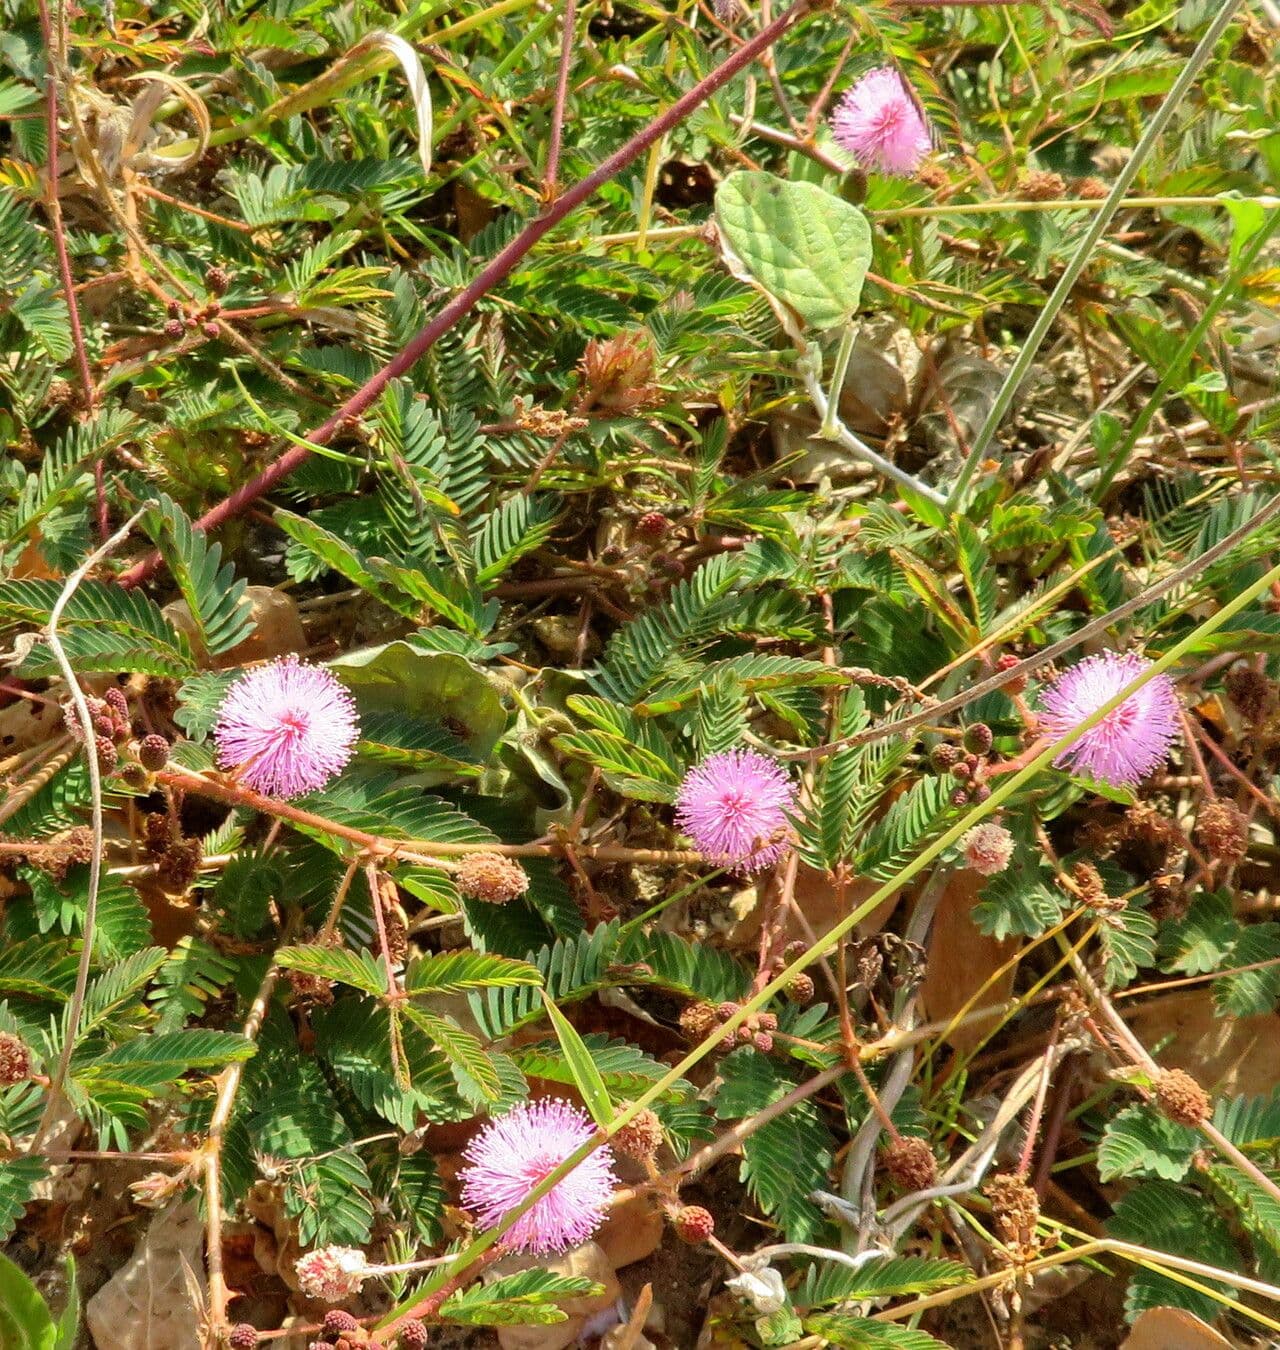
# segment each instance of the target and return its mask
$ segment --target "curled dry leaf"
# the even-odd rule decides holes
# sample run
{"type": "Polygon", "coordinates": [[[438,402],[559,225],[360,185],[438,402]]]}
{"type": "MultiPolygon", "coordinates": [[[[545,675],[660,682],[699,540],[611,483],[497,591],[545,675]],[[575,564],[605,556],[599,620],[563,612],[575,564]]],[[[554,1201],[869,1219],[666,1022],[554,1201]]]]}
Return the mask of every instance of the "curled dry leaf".
{"type": "Polygon", "coordinates": [[[98,1350],[200,1350],[205,1291],[203,1271],[203,1230],[195,1204],[184,1202],[157,1213],[131,1258],[86,1305],[86,1322],[98,1350]]]}
{"type": "MultiPolygon", "coordinates": [[[[999,1003],[1011,995],[1016,973],[1015,964],[997,974],[1019,946],[1017,939],[998,940],[979,931],[970,915],[985,879],[972,871],[957,871],[950,875],[937,907],[930,935],[927,969],[921,996],[927,1019],[932,1022],[948,1021],[963,1012],[999,1003]]],[[[954,1028],[944,1037],[953,1050],[963,1054],[975,1047],[996,1026],[992,1020],[954,1028]]]]}
{"type": "Polygon", "coordinates": [[[1171,1307],[1155,1307],[1145,1310],[1136,1320],[1128,1337],[1123,1343],[1121,1350],[1213,1350],[1230,1347],[1231,1343],[1199,1318],[1188,1311],[1171,1307]]]}

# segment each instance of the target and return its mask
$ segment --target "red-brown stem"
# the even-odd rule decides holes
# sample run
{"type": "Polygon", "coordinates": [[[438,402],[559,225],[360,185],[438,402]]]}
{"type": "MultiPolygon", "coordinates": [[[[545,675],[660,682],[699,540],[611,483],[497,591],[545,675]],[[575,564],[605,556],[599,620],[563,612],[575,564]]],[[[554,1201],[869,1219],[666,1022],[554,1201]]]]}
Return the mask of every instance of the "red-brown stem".
{"type": "Polygon", "coordinates": [[[1030,1169],[1051,1077],[1051,1071],[1058,1041],[1059,1026],[1055,1023],[1052,1035],[1046,1048],[1035,1098],[1027,1125],[1027,1132],[1016,1169],[1016,1177],[1025,1181],[1030,1169]]]}
{"type": "MultiPolygon", "coordinates": [[[[306,440],[323,446],[351,419],[365,413],[391,381],[407,373],[484,295],[510,275],[533,247],[559,223],[755,59],[810,10],[814,0],[797,0],[776,19],[764,28],[594,170],[550,204],[483,268],[478,276],[439,310],[390,363],[377,372],[325,422],[306,434],[306,440]]],[[[235,516],[290,475],[311,457],[311,451],[296,444],[197,521],[199,529],[208,530],[235,516]]],[[[135,587],[154,573],[162,559],[155,552],[120,576],[124,587],[135,587]]]]}
{"type": "MultiPolygon", "coordinates": [[[[231,805],[247,808],[347,840],[375,857],[417,862],[430,866],[441,866],[441,858],[477,852],[495,852],[511,857],[559,857],[566,851],[561,843],[502,844],[498,843],[447,843],[386,837],[355,829],[282,801],[263,796],[242,785],[218,781],[172,767],[154,775],[161,786],[189,792],[231,805]]],[[[638,849],[617,845],[576,844],[576,851],[586,857],[615,862],[666,863],[685,864],[705,861],[697,851],[638,849]]]]}
{"type": "Polygon", "coordinates": [[[560,52],[547,158],[544,174],[544,200],[553,200],[556,194],[569,80],[573,54],[577,7],[576,0],[565,0],[560,52]]]}
{"type": "Polygon", "coordinates": [[[58,106],[54,35],[47,0],[38,0],[39,21],[46,54],[46,114],[47,138],[46,203],[69,319],[85,410],[91,413],[96,401],[96,392],[85,345],[63,225],[58,188],[58,106]]]}

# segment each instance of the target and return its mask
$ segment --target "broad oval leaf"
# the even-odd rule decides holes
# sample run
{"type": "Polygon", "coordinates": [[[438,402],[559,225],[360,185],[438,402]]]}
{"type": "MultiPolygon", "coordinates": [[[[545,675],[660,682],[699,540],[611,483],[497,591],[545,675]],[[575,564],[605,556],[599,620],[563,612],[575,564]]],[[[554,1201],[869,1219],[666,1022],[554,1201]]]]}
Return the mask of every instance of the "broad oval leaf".
{"type": "Polygon", "coordinates": [[[848,323],[857,310],[872,252],[870,226],[861,211],[814,183],[786,181],[766,172],[741,170],[727,177],[716,192],[716,219],[725,240],[755,280],[776,299],[793,309],[807,325],[822,331],[848,323]]]}

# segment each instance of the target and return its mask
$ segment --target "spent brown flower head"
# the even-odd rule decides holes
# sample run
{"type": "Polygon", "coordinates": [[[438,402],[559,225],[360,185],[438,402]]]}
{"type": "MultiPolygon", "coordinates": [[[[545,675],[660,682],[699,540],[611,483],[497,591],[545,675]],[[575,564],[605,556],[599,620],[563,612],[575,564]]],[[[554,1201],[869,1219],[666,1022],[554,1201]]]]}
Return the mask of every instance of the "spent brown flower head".
{"type": "Polygon", "coordinates": [[[31,1063],[30,1052],[24,1042],[15,1035],[7,1032],[0,1032],[0,1087],[7,1087],[26,1081],[31,1075],[31,1063]]]}
{"type": "Polygon", "coordinates": [[[1197,1126],[1209,1118],[1211,1107],[1209,1096],[1190,1074],[1180,1069],[1170,1069],[1161,1073],[1155,1083],[1154,1087],[1157,1106],[1166,1117],[1177,1123],[1192,1127],[1197,1126]]]}
{"type": "Polygon", "coordinates": [[[1035,1191],[1023,1179],[1011,1174],[996,1174],[982,1188],[992,1205],[993,1219],[998,1235],[1008,1245],[1028,1246],[1032,1244],[1040,1210],[1039,1201],[1035,1191]]]}
{"type": "Polygon", "coordinates": [[[485,850],[469,854],[460,861],[455,879],[459,892],[465,897],[493,904],[505,904],[523,895],[529,887],[529,877],[520,865],[498,853],[485,850]]]}
{"type": "Polygon", "coordinates": [[[1231,801],[1216,799],[1203,803],[1195,827],[1195,837],[1210,859],[1233,865],[1245,858],[1248,845],[1248,819],[1231,801]]]}
{"type": "Polygon", "coordinates": [[[629,1122],[614,1134],[610,1142],[614,1150],[637,1161],[652,1159],[664,1139],[660,1122],[653,1110],[643,1109],[629,1122]]]}
{"type": "Polygon", "coordinates": [[[606,339],[590,339],[581,362],[584,389],[591,395],[594,406],[616,412],[630,412],[654,404],[660,396],[655,381],[656,355],[651,337],[644,329],[634,329],[606,339]]]}
{"type": "Polygon", "coordinates": [[[1030,201],[1054,200],[1064,197],[1066,190],[1066,183],[1062,176],[1056,173],[1047,171],[1030,171],[1022,176],[1019,186],[1022,197],[1030,201]]]}
{"type": "Polygon", "coordinates": [[[882,1156],[885,1167],[895,1184],[904,1191],[911,1192],[927,1189],[935,1184],[937,1179],[937,1162],[927,1140],[909,1136],[899,1136],[886,1147],[882,1156]]]}
{"type": "Polygon", "coordinates": [[[1259,724],[1272,717],[1280,706],[1280,694],[1274,681],[1247,665],[1242,664],[1231,669],[1224,678],[1224,687],[1228,698],[1237,711],[1249,722],[1259,724]]]}

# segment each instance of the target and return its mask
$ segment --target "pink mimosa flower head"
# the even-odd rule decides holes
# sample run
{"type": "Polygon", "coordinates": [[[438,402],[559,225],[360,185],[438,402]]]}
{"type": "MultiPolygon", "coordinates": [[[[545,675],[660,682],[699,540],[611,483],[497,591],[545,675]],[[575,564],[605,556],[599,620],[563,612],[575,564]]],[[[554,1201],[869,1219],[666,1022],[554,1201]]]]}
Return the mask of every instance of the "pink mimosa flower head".
{"type": "Polygon", "coordinates": [[[782,765],[759,752],[737,749],[710,755],[687,773],[678,791],[676,818],[679,828],[691,838],[700,852],[709,860],[744,875],[764,869],[786,854],[791,844],[791,829],[787,814],[795,808],[795,786],[782,765]]]}
{"type": "Polygon", "coordinates": [[[330,1302],[343,1301],[359,1291],[369,1273],[365,1256],[357,1249],[333,1246],[314,1250],[298,1259],[295,1269],[299,1287],[306,1296],[330,1302]]]}
{"type": "MultiPolygon", "coordinates": [[[[467,1165],[460,1173],[463,1204],[473,1212],[481,1229],[494,1227],[560,1164],[595,1134],[595,1126],[584,1112],[560,1099],[545,1099],[520,1105],[485,1125],[463,1152],[467,1165]]],[[[598,1229],[617,1181],[613,1171],[613,1155],[606,1145],[593,1151],[528,1210],[507,1231],[502,1240],[513,1250],[535,1254],[558,1253],[585,1242],[598,1229]]]]}
{"type": "MultiPolygon", "coordinates": [[[[1133,787],[1163,763],[1180,730],[1180,709],[1174,683],[1161,673],[1120,704],[1056,758],[1054,763],[1116,787],[1133,787]]],[[[1055,740],[1065,735],[1150,668],[1152,663],[1138,654],[1105,652],[1086,658],[1065,672],[1040,695],[1042,729],[1055,740]]]]}
{"type": "Polygon", "coordinates": [[[835,140],[865,170],[903,176],[912,175],[932,148],[930,132],[924,117],[899,73],[891,67],[881,67],[868,72],[850,88],[832,116],[831,127],[835,140]]]}
{"type": "Polygon", "coordinates": [[[988,821],[974,827],[963,836],[961,843],[966,866],[984,876],[994,876],[1007,868],[1014,849],[1014,838],[1006,828],[995,822],[988,821]]]}
{"type": "Polygon", "coordinates": [[[293,798],[319,789],[340,772],[350,760],[359,733],[354,701],[338,680],[324,667],[305,664],[292,655],[249,671],[230,686],[219,709],[215,732],[219,764],[225,769],[239,769],[241,780],[250,788],[272,797],[293,798]]]}

